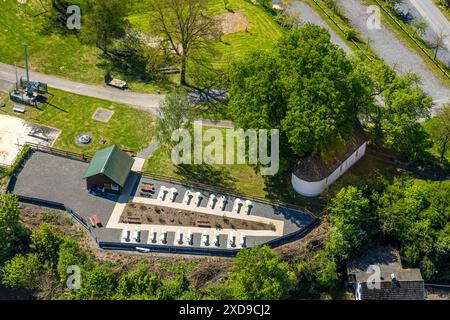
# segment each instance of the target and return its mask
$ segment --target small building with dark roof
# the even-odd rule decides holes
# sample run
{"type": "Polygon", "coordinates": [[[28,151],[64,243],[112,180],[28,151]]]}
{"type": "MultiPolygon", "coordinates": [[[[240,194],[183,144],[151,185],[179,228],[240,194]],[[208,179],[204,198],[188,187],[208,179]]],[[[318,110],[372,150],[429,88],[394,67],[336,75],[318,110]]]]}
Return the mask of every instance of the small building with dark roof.
{"type": "Polygon", "coordinates": [[[421,273],[419,269],[403,269],[399,253],[397,249],[391,246],[380,247],[370,252],[366,255],[349,263],[347,267],[348,281],[354,292],[356,300],[424,300],[426,296],[424,282],[421,273]]]}
{"type": "Polygon", "coordinates": [[[91,162],[84,175],[84,179],[86,180],[88,190],[99,189],[103,190],[105,192],[120,194],[124,187],[130,173],[135,160],[126,153],[114,145],[112,146],[96,152],[91,162]]]}
{"type": "Polygon", "coordinates": [[[292,175],[292,184],[294,189],[301,195],[309,197],[314,197],[319,195],[344,174],[357,162],[365,155],[367,146],[368,138],[359,122],[354,128],[352,135],[345,149],[338,153],[331,159],[326,162],[317,155],[310,155],[299,161],[292,175]]]}

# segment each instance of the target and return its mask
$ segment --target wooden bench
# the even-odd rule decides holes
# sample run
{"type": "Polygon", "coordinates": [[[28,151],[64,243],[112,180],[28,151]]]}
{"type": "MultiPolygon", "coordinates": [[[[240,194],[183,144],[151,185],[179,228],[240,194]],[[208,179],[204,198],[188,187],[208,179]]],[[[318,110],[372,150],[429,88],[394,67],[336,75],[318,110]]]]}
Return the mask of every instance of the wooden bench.
{"type": "Polygon", "coordinates": [[[142,219],[139,217],[129,216],[131,217],[127,217],[126,220],[129,223],[137,224],[141,224],[142,223],[142,219]]]}
{"type": "Polygon", "coordinates": [[[95,225],[100,227],[102,225],[101,221],[98,216],[97,214],[94,214],[91,218],[95,224],[95,225]]]}
{"type": "Polygon", "coordinates": [[[25,108],[21,106],[14,106],[13,109],[14,112],[19,113],[25,113],[25,108]]]}
{"type": "Polygon", "coordinates": [[[199,220],[200,221],[196,221],[196,226],[199,227],[207,228],[211,228],[211,223],[207,221],[203,221],[199,220]]]}

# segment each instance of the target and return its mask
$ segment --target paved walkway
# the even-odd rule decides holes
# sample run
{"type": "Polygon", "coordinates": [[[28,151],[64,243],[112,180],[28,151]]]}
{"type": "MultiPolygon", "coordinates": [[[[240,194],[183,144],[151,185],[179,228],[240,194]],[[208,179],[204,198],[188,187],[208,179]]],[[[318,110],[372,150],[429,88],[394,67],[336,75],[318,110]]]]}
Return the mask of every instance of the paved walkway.
{"type": "MultiPolygon", "coordinates": [[[[36,72],[30,72],[30,78],[34,81],[38,81],[46,83],[51,87],[65,91],[81,95],[98,98],[115,102],[131,105],[150,112],[155,113],[159,106],[159,102],[164,99],[165,95],[149,94],[145,94],[137,93],[106,87],[84,84],[55,76],[47,75],[36,72]]],[[[0,63],[0,80],[3,82],[7,82],[14,84],[16,79],[14,66],[0,63]]],[[[19,77],[21,76],[25,77],[25,70],[21,68],[18,68],[19,77]]]]}

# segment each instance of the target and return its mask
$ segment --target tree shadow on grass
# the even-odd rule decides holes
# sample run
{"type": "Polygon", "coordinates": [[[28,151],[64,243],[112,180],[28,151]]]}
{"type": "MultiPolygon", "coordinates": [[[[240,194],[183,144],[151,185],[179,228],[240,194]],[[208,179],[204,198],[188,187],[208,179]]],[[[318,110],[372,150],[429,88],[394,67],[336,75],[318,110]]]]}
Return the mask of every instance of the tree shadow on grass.
{"type": "Polygon", "coordinates": [[[322,212],[326,204],[326,200],[321,197],[311,198],[304,197],[300,195],[293,189],[291,179],[292,177],[290,173],[281,174],[281,173],[274,176],[265,177],[265,190],[267,193],[267,198],[307,208],[314,212],[322,212]]]}
{"type": "Polygon", "coordinates": [[[184,179],[188,181],[200,183],[218,187],[231,189],[235,189],[236,179],[230,175],[228,171],[221,168],[214,168],[213,166],[205,164],[200,165],[180,165],[176,167],[175,173],[180,176],[184,179]]]}

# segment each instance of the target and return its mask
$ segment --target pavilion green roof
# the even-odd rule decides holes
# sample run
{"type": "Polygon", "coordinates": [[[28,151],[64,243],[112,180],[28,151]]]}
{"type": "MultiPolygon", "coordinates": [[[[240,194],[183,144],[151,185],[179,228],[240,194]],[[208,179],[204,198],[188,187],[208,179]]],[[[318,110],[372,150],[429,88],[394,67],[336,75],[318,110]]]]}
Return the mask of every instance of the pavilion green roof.
{"type": "Polygon", "coordinates": [[[115,183],[124,188],[125,183],[133,165],[135,160],[123,151],[114,145],[113,146],[100,150],[96,152],[84,176],[85,179],[91,177],[101,174],[105,175],[115,183]]]}

